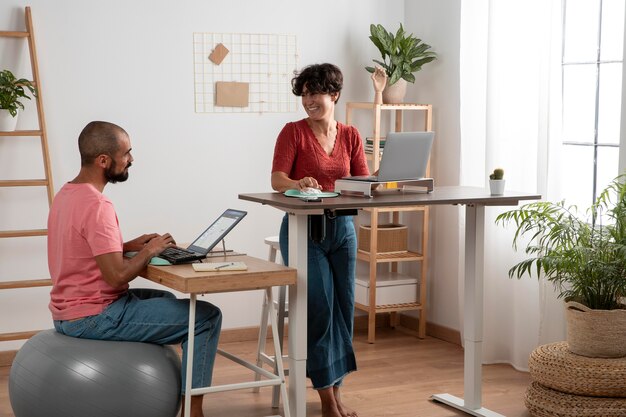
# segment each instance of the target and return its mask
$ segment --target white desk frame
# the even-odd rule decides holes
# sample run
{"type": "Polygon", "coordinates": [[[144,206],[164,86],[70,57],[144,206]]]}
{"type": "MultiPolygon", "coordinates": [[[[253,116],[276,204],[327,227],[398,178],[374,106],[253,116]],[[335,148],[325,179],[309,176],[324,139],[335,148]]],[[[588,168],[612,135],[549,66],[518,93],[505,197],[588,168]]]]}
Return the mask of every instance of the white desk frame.
{"type": "Polygon", "coordinates": [[[432,193],[400,193],[370,198],[341,196],[335,199],[323,199],[323,203],[308,203],[285,197],[278,193],[240,194],[241,199],[269,205],[289,213],[289,265],[297,269],[297,285],[289,288],[290,309],[289,344],[289,354],[290,376],[288,386],[291,416],[306,417],[306,379],[307,267],[308,215],[321,214],[324,209],[360,209],[366,207],[386,207],[416,205],[438,205],[461,204],[466,206],[465,237],[464,350],[464,399],[447,393],[432,395],[432,399],[446,404],[473,416],[500,417],[504,416],[482,407],[482,363],[484,235],[485,206],[507,206],[519,204],[520,200],[539,200],[541,196],[535,194],[508,192],[503,196],[491,196],[486,188],[458,187],[436,187],[432,193]]]}
{"type": "Polygon", "coordinates": [[[465,234],[464,304],[464,398],[457,397],[447,393],[432,395],[432,399],[458,409],[474,416],[495,417],[505,417],[481,406],[482,390],[482,352],[483,330],[483,287],[484,265],[484,221],[485,205],[466,205],[465,234]]]}

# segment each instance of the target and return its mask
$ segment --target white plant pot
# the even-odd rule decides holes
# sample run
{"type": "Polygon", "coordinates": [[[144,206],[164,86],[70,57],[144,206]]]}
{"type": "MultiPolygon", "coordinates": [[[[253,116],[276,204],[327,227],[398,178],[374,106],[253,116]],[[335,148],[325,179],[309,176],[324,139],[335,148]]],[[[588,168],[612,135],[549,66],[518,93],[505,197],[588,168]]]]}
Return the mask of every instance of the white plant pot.
{"type": "Polygon", "coordinates": [[[387,85],[382,93],[383,99],[383,103],[390,104],[403,103],[406,93],[407,85],[407,81],[401,78],[391,86],[387,85]]]}
{"type": "Polygon", "coordinates": [[[6,132],[7,131],[15,131],[17,124],[17,120],[19,113],[14,117],[10,114],[8,110],[0,109],[0,131],[6,132]]]}
{"type": "Polygon", "coordinates": [[[490,189],[491,195],[504,195],[505,181],[504,179],[500,180],[494,180],[490,179],[489,182],[490,189]]]}

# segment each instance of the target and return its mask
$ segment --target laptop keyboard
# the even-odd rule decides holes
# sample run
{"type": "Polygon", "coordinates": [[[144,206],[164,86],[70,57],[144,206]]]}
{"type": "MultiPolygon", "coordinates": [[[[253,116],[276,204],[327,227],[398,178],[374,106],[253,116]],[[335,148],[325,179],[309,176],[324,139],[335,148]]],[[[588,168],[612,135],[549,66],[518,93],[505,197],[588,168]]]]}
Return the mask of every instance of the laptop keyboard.
{"type": "Polygon", "coordinates": [[[179,262],[187,260],[193,260],[198,259],[198,255],[196,253],[183,248],[175,247],[169,247],[162,251],[159,255],[159,257],[163,258],[173,263],[179,262]]]}

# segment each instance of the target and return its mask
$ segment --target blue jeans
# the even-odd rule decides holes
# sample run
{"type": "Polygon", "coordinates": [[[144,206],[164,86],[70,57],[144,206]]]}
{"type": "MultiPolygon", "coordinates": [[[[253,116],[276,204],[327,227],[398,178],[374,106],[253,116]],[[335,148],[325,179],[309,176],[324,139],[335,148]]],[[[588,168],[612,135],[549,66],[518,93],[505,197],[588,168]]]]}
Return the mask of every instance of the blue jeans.
{"type": "MultiPolygon", "coordinates": [[[[185,391],[185,385],[188,336],[189,299],[178,299],[172,294],[166,291],[150,289],[130,289],[128,292],[112,303],[100,314],[71,321],[54,321],[55,329],[60,333],[74,337],[101,340],[144,342],[163,345],[181,343],[183,352],[182,365],[182,395],[185,391]]],[[[198,301],[196,305],[196,314],[192,384],[192,388],[197,388],[210,386],[222,319],[220,309],[207,302],[198,301]]]]}
{"type": "MultiPolygon", "coordinates": [[[[356,361],[352,344],[354,308],[354,293],[357,243],[352,216],[341,216],[333,219],[326,218],[326,238],[318,243],[308,239],[308,289],[307,366],[307,376],[311,379],[314,389],[318,390],[340,385],[347,374],[356,370],[356,361]]],[[[288,214],[282,220],[279,238],[282,258],[288,266],[288,214]]]]}

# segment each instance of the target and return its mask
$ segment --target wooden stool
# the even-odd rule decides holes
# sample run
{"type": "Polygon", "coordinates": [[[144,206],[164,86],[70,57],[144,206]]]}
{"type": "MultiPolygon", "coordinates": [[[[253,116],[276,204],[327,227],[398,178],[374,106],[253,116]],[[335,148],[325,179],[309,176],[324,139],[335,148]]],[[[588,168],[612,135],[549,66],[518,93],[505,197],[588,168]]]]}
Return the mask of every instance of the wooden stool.
{"type": "MultiPolygon", "coordinates": [[[[267,296],[264,296],[263,303],[257,351],[257,366],[262,367],[264,363],[273,368],[275,374],[277,371],[277,366],[276,357],[265,352],[267,333],[267,328],[270,309],[267,296]]],[[[287,290],[286,286],[281,286],[279,289],[278,301],[274,302],[277,313],[277,322],[280,351],[283,352],[283,347],[285,324],[285,320],[288,316],[288,304],[286,301],[286,294],[287,290]]],[[[269,246],[268,260],[275,263],[277,259],[277,254],[280,250],[279,239],[278,235],[265,238],[264,242],[269,246]]],[[[279,403],[280,387],[274,386],[272,390],[272,408],[279,408],[279,403]]],[[[289,374],[288,369],[284,369],[285,377],[289,374]]],[[[258,392],[260,388],[254,388],[252,392],[258,392]]],[[[283,361],[287,359],[287,355],[282,355],[283,361]]],[[[257,374],[255,378],[259,380],[261,375],[257,374]]],[[[284,263],[281,256],[280,263],[284,263]]]]}

